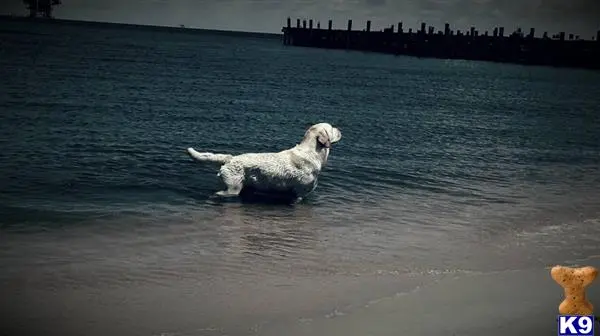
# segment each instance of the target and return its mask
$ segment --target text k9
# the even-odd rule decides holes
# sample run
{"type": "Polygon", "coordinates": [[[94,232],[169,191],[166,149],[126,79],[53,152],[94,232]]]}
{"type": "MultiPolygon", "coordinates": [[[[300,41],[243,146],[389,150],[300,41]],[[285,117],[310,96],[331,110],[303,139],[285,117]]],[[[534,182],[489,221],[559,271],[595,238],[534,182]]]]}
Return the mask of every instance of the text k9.
{"type": "Polygon", "coordinates": [[[559,324],[558,322],[559,330],[558,336],[586,336],[593,335],[594,323],[594,316],[559,316],[559,324]]]}

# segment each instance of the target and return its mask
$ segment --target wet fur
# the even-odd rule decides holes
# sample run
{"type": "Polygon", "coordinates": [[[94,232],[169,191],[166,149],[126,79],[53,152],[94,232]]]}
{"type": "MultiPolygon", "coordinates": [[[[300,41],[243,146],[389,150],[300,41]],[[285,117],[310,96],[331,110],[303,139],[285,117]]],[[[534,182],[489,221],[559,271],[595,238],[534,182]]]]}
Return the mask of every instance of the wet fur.
{"type": "Polygon", "coordinates": [[[229,154],[200,153],[192,148],[187,149],[188,154],[196,161],[222,164],[218,174],[223,185],[223,189],[214,194],[221,197],[247,196],[251,194],[261,194],[268,197],[269,195],[281,198],[299,200],[312,192],[317,186],[319,176],[328,159],[331,145],[341,140],[341,133],[338,129],[327,123],[320,123],[312,126],[307,130],[300,143],[289,149],[273,153],[247,153],[234,156],[229,154]]]}

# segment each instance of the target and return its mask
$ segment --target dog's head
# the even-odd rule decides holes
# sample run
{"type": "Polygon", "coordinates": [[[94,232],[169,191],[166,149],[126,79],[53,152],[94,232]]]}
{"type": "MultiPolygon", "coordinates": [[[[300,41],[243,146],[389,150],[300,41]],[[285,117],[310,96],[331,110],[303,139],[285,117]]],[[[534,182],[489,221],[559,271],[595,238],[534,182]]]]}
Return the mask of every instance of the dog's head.
{"type": "Polygon", "coordinates": [[[330,149],[331,145],[341,140],[342,135],[340,130],[334,127],[328,123],[319,123],[313,125],[309,127],[304,136],[304,140],[310,140],[315,139],[318,146],[330,149]]]}

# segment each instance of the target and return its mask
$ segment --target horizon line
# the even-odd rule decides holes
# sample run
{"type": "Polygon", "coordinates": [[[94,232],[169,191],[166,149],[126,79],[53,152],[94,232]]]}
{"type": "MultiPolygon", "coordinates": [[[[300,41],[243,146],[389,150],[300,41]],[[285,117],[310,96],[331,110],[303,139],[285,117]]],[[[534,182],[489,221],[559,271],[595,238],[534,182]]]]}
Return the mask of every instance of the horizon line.
{"type": "Polygon", "coordinates": [[[48,18],[40,17],[29,17],[28,15],[0,14],[0,19],[16,20],[55,23],[71,23],[78,24],[101,25],[112,25],[133,27],[140,28],[151,28],[169,30],[175,30],[191,32],[209,32],[235,34],[245,34],[260,35],[274,37],[280,37],[284,34],[279,33],[256,31],[234,30],[207,28],[202,28],[184,25],[182,24],[176,25],[145,24],[108,21],[102,21],[78,19],[59,18],[55,17],[48,18]]]}

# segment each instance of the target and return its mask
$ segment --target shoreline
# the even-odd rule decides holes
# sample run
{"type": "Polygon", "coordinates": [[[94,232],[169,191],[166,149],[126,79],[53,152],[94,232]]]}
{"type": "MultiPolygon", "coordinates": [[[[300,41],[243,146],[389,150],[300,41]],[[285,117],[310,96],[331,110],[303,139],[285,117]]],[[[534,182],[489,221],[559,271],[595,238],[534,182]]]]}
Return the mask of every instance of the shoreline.
{"type": "MultiPolygon", "coordinates": [[[[556,317],[558,313],[558,306],[563,299],[563,289],[552,280],[548,268],[541,269],[518,270],[480,274],[465,274],[444,278],[410,292],[385,298],[349,313],[331,318],[325,317],[309,321],[299,321],[293,325],[280,326],[266,331],[260,335],[271,336],[285,334],[290,336],[311,335],[371,335],[375,336],[400,335],[506,335],[510,334],[523,335],[527,334],[544,335],[556,334],[556,317]]],[[[600,281],[596,280],[586,291],[588,298],[593,304],[600,305],[600,281]]],[[[589,260],[586,264],[600,268],[600,260],[589,260]]]]}

